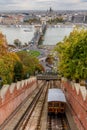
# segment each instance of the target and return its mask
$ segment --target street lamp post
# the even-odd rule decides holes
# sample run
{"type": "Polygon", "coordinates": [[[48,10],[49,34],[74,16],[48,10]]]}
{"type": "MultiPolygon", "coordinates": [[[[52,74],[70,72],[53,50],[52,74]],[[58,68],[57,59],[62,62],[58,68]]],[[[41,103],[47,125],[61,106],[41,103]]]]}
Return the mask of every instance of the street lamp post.
{"type": "Polygon", "coordinates": [[[27,78],[29,78],[29,73],[27,73],[27,78]]]}
{"type": "Polygon", "coordinates": [[[87,90],[87,75],[86,71],[87,73],[87,68],[83,68],[82,71],[82,75],[84,80],[82,80],[81,84],[84,84],[87,90]]]}
{"type": "Polygon", "coordinates": [[[0,78],[0,90],[2,87],[2,81],[3,81],[1,77],[0,78]]]}

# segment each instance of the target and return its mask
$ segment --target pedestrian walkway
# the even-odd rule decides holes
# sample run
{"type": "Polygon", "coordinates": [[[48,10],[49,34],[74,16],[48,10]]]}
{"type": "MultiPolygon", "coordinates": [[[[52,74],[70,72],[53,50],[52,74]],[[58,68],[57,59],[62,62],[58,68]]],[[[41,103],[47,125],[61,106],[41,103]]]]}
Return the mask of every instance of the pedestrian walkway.
{"type": "Polygon", "coordinates": [[[66,109],[66,116],[70,126],[70,130],[78,130],[78,129],[75,122],[74,121],[72,114],[70,111],[70,107],[69,104],[67,104],[66,109]]]}

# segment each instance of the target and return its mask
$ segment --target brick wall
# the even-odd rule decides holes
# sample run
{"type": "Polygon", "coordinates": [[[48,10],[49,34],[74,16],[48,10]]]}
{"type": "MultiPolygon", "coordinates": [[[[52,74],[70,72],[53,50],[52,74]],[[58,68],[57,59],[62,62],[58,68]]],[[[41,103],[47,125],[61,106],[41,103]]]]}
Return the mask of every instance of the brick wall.
{"type": "Polygon", "coordinates": [[[0,125],[4,122],[7,117],[8,119],[8,117],[18,106],[30,93],[34,90],[37,86],[36,78],[32,77],[32,78],[18,82],[17,83],[13,83],[10,85],[4,85],[0,91],[0,125]]]}
{"type": "Polygon", "coordinates": [[[73,117],[76,123],[79,130],[87,130],[87,88],[86,90],[85,86],[80,86],[80,84],[72,83],[74,82],[63,81],[62,84],[62,89],[63,89],[66,96],[67,100],[70,105],[71,111],[73,115],[73,117]]]}

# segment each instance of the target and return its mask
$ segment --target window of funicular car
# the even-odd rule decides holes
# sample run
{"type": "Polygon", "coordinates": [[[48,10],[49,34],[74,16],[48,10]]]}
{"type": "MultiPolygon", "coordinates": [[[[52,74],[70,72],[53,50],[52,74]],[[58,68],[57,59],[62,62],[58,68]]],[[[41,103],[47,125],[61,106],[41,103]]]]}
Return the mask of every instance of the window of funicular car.
{"type": "Polygon", "coordinates": [[[50,107],[52,107],[52,102],[49,102],[48,105],[50,107]]]}
{"type": "Polygon", "coordinates": [[[54,107],[59,107],[59,103],[58,102],[54,102],[54,107]]]}
{"type": "Polygon", "coordinates": [[[64,112],[64,109],[61,109],[61,112],[64,112]]]}
{"type": "Polygon", "coordinates": [[[61,103],[61,107],[64,107],[65,104],[63,103],[61,103]]]}

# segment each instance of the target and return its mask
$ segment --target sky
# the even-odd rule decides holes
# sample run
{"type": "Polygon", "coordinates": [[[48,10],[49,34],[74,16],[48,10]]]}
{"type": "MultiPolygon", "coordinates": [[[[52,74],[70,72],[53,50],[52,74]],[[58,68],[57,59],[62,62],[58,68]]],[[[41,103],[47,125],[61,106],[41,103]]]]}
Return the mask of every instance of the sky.
{"type": "Polygon", "coordinates": [[[50,8],[50,7],[54,10],[87,10],[87,0],[0,0],[0,10],[46,10],[50,8]]]}

